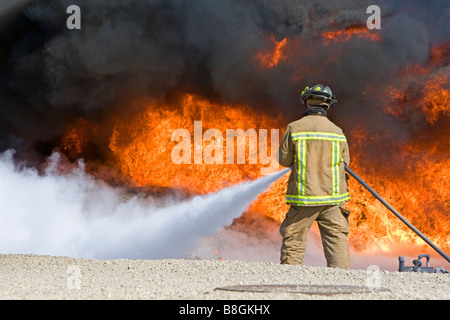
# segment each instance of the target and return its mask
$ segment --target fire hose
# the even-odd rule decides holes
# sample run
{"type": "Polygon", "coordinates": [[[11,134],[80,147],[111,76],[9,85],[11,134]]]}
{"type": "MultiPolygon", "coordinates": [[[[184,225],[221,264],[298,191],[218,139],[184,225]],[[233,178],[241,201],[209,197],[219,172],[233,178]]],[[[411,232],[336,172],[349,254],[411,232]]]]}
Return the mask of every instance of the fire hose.
{"type": "Polygon", "coordinates": [[[438,247],[422,233],[413,225],[408,221],[399,213],[388,203],[373,189],[363,180],[345,164],[345,170],[363,186],[376,198],[388,209],[402,221],[406,225],[413,231],[445,259],[450,263],[450,257],[438,247]]]}

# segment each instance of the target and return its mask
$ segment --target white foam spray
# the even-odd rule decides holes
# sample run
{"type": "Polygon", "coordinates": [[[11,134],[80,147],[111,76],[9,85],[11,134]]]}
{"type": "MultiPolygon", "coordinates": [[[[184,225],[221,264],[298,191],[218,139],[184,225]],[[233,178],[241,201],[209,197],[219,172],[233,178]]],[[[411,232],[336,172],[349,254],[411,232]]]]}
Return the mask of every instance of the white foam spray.
{"type": "Polygon", "coordinates": [[[58,174],[56,168],[60,159],[59,154],[55,153],[50,157],[49,165],[44,174],[39,174],[35,169],[15,166],[13,159],[13,151],[8,151],[0,155],[0,253],[40,254],[101,259],[130,258],[181,258],[198,243],[200,239],[214,235],[247,210],[251,203],[275,181],[282,177],[289,169],[251,181],[223,189],[215,193],[199,196],[183,201],[170,201],[161,207],[136,196],[124,201],[116,190],[86,174],[82,163],[68,174],[58,174]]]}

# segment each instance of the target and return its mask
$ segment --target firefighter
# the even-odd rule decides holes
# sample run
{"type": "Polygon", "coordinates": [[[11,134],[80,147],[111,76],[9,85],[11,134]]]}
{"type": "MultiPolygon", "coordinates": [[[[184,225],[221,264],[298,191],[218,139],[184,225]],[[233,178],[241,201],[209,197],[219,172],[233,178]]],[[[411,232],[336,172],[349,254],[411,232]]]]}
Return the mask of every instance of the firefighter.
{"type": "Polygon", "coordinates": [[[280,232],[282,236],[281,257],[281,264],[302,264],[306,248],[307,234],[314,221],[317,221],[321,236],[324,252],[328,267],[350,268],[350,262],[347,238],[349,231],[348,216],[350,212],[344,207],[344,203],[350,200],[347,182],[349,176],[345,173],[344,164],[349,165],[350,157],[346,138],[342,130],[327,118],[327,111],[336,104],[337,100],[329,87],[319,84],[312,87],[307,87],[302,91],[301,100],[306,107],[303,117],[287,126],[278,151],[278,160],[281,165],[292,169],[287,185],[286,202],[290,207],[280,227],[280,232]]]}

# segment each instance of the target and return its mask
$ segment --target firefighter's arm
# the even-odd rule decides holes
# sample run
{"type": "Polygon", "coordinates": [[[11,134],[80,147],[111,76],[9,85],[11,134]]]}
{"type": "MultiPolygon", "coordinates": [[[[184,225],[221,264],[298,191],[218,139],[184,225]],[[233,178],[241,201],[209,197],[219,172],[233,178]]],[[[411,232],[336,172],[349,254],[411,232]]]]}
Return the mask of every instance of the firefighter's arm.
{"type": "Polygon", "coordinates": [[[294,159],[294,152],[295,148],[291,138],[291,129],[288,125],[285,131],[281,140],[281,143],[278,152],[277,157],[279,164],[286,167],[290,167],[293,165],[294,159]]]}

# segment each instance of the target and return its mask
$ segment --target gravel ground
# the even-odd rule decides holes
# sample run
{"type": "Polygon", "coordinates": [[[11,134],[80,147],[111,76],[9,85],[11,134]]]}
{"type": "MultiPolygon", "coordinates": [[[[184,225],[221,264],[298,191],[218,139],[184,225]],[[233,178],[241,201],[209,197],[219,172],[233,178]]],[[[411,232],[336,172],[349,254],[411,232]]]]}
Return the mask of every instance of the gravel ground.
{"type": "Polygon", "coordinates": [[[62,257],[27,255],[0,255],[0,299],[122,299],[204,300],[211,299],[217,300],[310,299],[365,299],[402,300],[419,299],[450,300],[450,274],[428,274],[379,271],[348,270],[320,267],[280,265],[273,263],[253,262],[230,260],[189,260],[185,259],[173,260],[93,260],[62,257]],[[256,285],[269,285],[332,285],[331,289],[349,285],[363,287],[365,292],[340,294],[333,290],[331,294],[323,295],[287,292],[282,288],[275,292],[250,292],[228,291],[219,289],[227,286],[256,285]]]}

